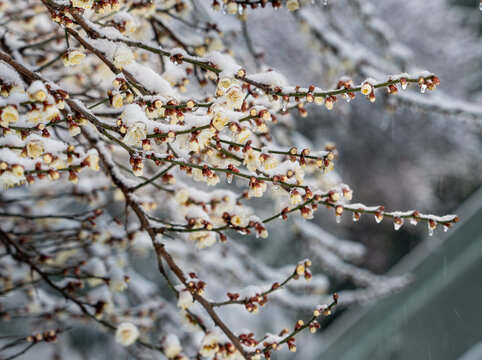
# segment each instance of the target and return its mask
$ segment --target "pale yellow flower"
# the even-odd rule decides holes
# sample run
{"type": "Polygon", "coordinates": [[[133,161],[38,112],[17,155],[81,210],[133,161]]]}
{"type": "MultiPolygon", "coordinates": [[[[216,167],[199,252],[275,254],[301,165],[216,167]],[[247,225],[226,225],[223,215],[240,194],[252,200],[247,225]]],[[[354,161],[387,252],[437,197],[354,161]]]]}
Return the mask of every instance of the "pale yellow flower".
{"type": "Polygon", "coordinates": [[[235,137],[235,141],[238,143],[244,143],[249,138],[251,133],[250,132],[247,128],[243,128],[242,130],[236,133],[235,137]]]}
{"type": "Polygon", "coordinates": [[[41,140],[32,140],[27,143],[27,155],[30,157],[35,159],[43,155],[44,151],[45,151],[44,144],[41,140]]]}
{"type": "Polygon", "coordinates": [[[233,1],[229,1],[226,6],[226,12],[229,14],[236,14],[238,10],[238,5],[233,1]]]}
{"type": "Polygon", "coordinates": [[[9,105],[8,105],[1,110],[0,122],[0,125],[4,127],[8,127],[8,124],[13,122],[17,122],[19,115],[17,110],[15,106],[9,105]]]}
{"type": "Polygon", "coordinates": [[[182,347],[176,335],[172,334],[168,334],[165,339],[163,348],[165,354],[168,359],[172,359],[178,357],[182,350],[182,347]]]}
{"type": "Polygon", "coordinates": [[[261,164],[260,158],[259,157],[257,153],[252,150],[250,150],[245,153],[244,160],[243,164],[247,167],[249,171],[256,171],[261,164]]]}
{"type": "Polygon", "coordinates": [[[72,5],[73,7],[82,8],[86,10],[90,10],[92,8],[94,1],[95,0],[71,0],[72,5]]]}
{"type": "Polygon", "coordinates": [[[299,9],[299,1],[297,0],[288,0],[286,4],[287,9],[290,11],[294,11],[299,9]]]}
{"type": "Polygon", "coordinates": [[[220,177],[215,174],[213,174],[213,175],[207,178],[206,183],[209,186],[213,186],[217,185],[220,181],[220,177]]]}
{"type": "Polygon", "coordinates": [[[136,341],[139,336],[139,331],[137,327],[133,324],[129,322],[125,322],[120,324],[117,328],[115,338],[116,342],[120,343],[123,346],[128,346],[132,345],[136,341]]]}
{"type": "Polygon", "coordinates": [[[227,115],[224,111],[218,111],[218,112],[214,114],[214,116],[212,120],[212,125],[218,130],[222,130],[222,129],[229,121],[229,119],[227,115]]]}
{"type": "Polygon", "coordinates": [[[175,199],[177,204],[180,205],[184,205],[187,201],[189,198],[189,190],[185,188],[181,188],[183,189],[178,189],[175,193],[175,199]]]}
{"type": "Polygon", "coordinates": [[[128,46],[122,44],[118,46],[115,52],[113,59],[114,61],[114,65],[120,69],[121,69],[130,64],[134,59],[134,55],[133,53],[128,46]]]}
{"type": "Polygon", "coordinates": [[[296,205],[302,202],[302,197],[300,193],[297,190],[293,190],[290,195],[290,201],[292,205],[296,205]]]}
{"type": "Polygon", "coordinates": [[[27,117],[28,121],[32,122],[35,124],[42,122],[43,119],[42,112],[37,109],[32,109],[34,110],[30,110],[27,114],[27,117]]]}
{"type": "Polygon", "coordinates": [[[20,169],[9,171],[9,170],[3,172],[0,176],[0,188],[9,188],[14,186],[19,185],[25,180],[25,178],[22,167],[19,167],[20,169]]]}
{"type": "Polygon", "coordinates": [[[136,22],[132,20],[127,20],[125,24],[125,31],[127,34],[131,34],[135,32],[137,28],[137,24],[136,22]]]}
{"type": "Polygon", "coordinates": [[[363,84],[361,88],[361,92],[365,95],[367,95],[371,93],[372,89],[372,87],[370,83],[367,82],[363,83],[363,84]]]}
{"type": "Polygon", "coordinates": [[[226,96],[226,105],[231,108],[236,109],[240,109],[242,106],[244,101],[245,95],[241,88],[237,86],[232,86],[227,92],[225,98],[226,96]]]}
{"type": "Polygon", "coordinates": [[[86,55],[82,52],[78,50],[73,50],[68,52],[62,59],[64,66],[68,67],[68,66],[80,64],[85,57],[86,55]]]}
{"type": "Polygon", "coordinates": [[[183,289],[185,290],[179,291],[178,298],[177,306],[182,309],[186,309],[193,305],[194,301],[193,297],[191,293],[188,289],[183,289]]]}
{"type": "Polygon", "coordinates": [[[263,182],[262,183],[258,183],[257,186],[250,187],[250,189],[248,193],[250,197],[262,197],[265,192],[266,192],[267,188],[267,184],[263,182]]]}
{"type": "Polygon", "coordinates": [[[136,123],[129,127],[129,128],[122,141],[126,144],[129,145],[138,145],[140,144],[142,140],[146,139],[147,132],[146,131],[146,126],[144,123],[140,122],[136,122],[136,123]]]}
{"type": "Polygon", "coordinates": [[[219,349],[220,335],[220,334],[218,330],[214,330],[214,331],[207,332],[203,339],[201,343],[201,347],[199,351],[200,354],[205,357],[212,358],[215,356],[219,349]]]}
{"type": "Polygon", "coordinates": [[[87,160],[89,164],[89,168],[95,171],[98,171],[99,169],[99,159],[98,155],[94,154],[90,154],[87,158],[87,160]]]}
{"type": "Polygon", "coordinates": [[[123,99],[122,95],[118,94],[116,94],[112,96],[111,103],[114,108],[119,108],[123,106],[123,99]]]}
{"type": "Polygon", "coordinates": [[[277,161],[274,157],[270,156],[266,158],[265,159],[263,162],[263,167],[267,170],[273,169],[277,166],[278,162],[277,161]]]}
{"type": "Polygon", "coordinates": [[[41,102],[45,101],[45,100],[47,96],[46,92],[42,90],[38,90],[38,91],[31,93],[33,92],[29,92],[29,97],[32,101],[36,101],[41,102]]]}
{"type": "Polygon", "coordinates": [[[218,88],[222,89],[223,90],[227,89],[231,86],[233,82],[231,78],[223,78],[219,80],[218,84],[218,88]]]}
{"type": "Polygon", "coordinates": [[[210,231],[198,231],[196,232],[192,232],[190,235],[190,239],[196,241],[196,246],[198,249],[202,249],[214,245],[216,241],[216,234],[210,231]]]}

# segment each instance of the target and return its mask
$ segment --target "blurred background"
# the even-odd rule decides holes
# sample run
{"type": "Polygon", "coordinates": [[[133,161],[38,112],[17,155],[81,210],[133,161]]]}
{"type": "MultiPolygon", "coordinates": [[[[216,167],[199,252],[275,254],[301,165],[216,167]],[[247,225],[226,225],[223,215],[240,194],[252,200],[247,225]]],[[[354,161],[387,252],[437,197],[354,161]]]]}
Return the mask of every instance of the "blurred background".
{"type": "MultiPolygon", "coordinates": [[[[382,300],[352,306],[324,320],[324,331],[313,337],[300,337],[297,354],[273,354],[279,359],[482,359],[482,281],[482,192],[478,190],[482,182],[481,132],[482,92],[482,16],[478,0],[448,1],[330,1],[310,3],[293,13],[268,9],[249,11],[245,24],[221,23],[235,49],[245,42],[239,56],[253,67],[263,63],[283,73],[292,85],[314,84],[323,88],[333,87],[342,76],[350,76],[357,84],[371,76],[412,71],[426,69],[440,76],[441,84],[434,93],[427,94],[430,106],[422,106],[413,98],[379,97],[373,105],[359,97],[348,104],[341,99],[332,113],[318,107],[307,107],[308,118],[295,117],[292,125],[318,149],[328,142],[336,143],[339,154],[336,169],[342,180],[354,189],[354,202],[386,205],[386,209],[416,209],[437,214],[456,213],[462,217],[462,222],[446,234],[439,230],[430,238],[425,227],[406,225],[397,233],[390,222],[375,223],[372,218],[364,217],[355,223],[347,216],[338,224],[323,211],[318,211],[314,221],[332,234],[361,243],[366,247],[366,255],[358,265],[375,273],[395,275],[411,273],[415,282],[405,290],[382,300]],[[450,111],[457,104],[470,111],[450,111]],[[433,104],[446,105],[435,110],[433,104]]],[[[279,254],[293,254],[293,239],[287,238],[283,248],[271,262],[280,264],[289,260],[279,254]]],[[[354,287],[347,279],[330,278],[330,291],[354,287]]]]}

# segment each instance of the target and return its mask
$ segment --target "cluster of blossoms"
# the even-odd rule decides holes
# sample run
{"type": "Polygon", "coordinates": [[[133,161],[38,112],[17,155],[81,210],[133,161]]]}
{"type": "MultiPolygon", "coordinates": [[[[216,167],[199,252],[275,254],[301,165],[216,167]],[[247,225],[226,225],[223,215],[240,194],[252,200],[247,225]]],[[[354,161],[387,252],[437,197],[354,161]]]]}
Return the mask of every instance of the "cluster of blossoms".
{"type": "MultiPolygon", "coordinates": [[[[186,1],[44,0],[36,13],[43,31],[38,37],[11,35],[25,32],[25,23],[12,21],[15,32],[1,32],[8,46],[0,51],[0,180],[2,210],[0,237],[5,256],[0,257],[0,294],[24,292],[26,305],[16,309],[13,317],[30,313],[46,318],[53,327],[90,320],[113,332],[116,343],[142,352],[159,351],[168,359],[185,360],[195,347],[197,357],[228,360],[270,358],[272,352],[284,348],[296,352],[295,336],[305,328],[314,333],[321,326],[316,318],[329,315],[339,298],[335,295],[330,305],[317,306],[308,321],[298,320],[293,329],[257,337],[254,332],[229,330],[214,308],[236,304],[255,315],[272,294],[284,291],[294,297],[306,291],[319,297],[328,290],[328,279],[313,264],[328,272],[341,267],[364,252],[355,244],[332,241],[319,230],[297,223],[302,241],[311,246],[316,263],[306,260],[277,269],[260,263],[231,234],[254,235],[270,243],[271,222],[292,219],[309,220],[323,206],[334,213],[337,223],[349,211],[356,222],[362,214],[373,214],[377,222],[392,217],[396,231],[407,221],[428,223],[429,234],[439,225],[448,230],[458,219],[455,215],[440,217],[414,212],[388,212],[382,207],[351,203],[353,192],[333,170],[339,154],[333,143],[312,151],[306,143],[290,137],[289,129],[295,116],[307,117],[312,102],[331,111],[339,97],[351,102],[359,91],[373,103],[376,92],[386,89],[393,96],[413,82],[423,92],[434,89],[441,82],[433,73],[391,75],[381,82],[368,77],[359,84],[345,77],[330,91],[313,86],[289,86],[282,75],[272,70],[252,74],[235,62],[215,24],[207,23],[194,45],[184,41],[164,17],[192,26],[192,9],[186,1]],[[165,295],[152,276],[152,269],[161,273],[172,295],[165,295]],[[43,47],[57,56],[41,57],[35,48],[43,47]],[[233,284],[245,285],[251,281],[262,284],[234,291],[233,284]],[[204,334],[197,337],[184,337],[184,328],[204,334]],[[136,259],[138,255],[149,269],[148,275],[136,259]],[[268,214],[256,208],[265,201],[268,214]],[[228,301],[212,301],[227,294],[228,301]],[[57,304],[60,297],[66,300],[67,306],[57,304]],[[42,283],[37,294],[31,290],[42,283]]],[[[241,13],[248,7],[265,6],[269,1],[236,2],[228,0],[223,3],[228,14],[241,13]]],[[[352,272],[353,282],[369,289],[381,278],[368,272],[352,272]]],[[[385,287],[376,294],[381,296],[404,286],[405,282],[383,279],[385,287]]],[[[30,341],[56,341],[62,330],[35,335],[30,341]]],[[[277,302],[297,310],[314,308],[279,296],[277,302]]],[[[287,0],[286,7],[292,11],[299,9],[299,0],[287,0]]],[[[13,1],[11,14],[23,13],[21,2],[13,1]]],[[[281,8],[281,1],[270,1],[273,7],[281,8]]]]}

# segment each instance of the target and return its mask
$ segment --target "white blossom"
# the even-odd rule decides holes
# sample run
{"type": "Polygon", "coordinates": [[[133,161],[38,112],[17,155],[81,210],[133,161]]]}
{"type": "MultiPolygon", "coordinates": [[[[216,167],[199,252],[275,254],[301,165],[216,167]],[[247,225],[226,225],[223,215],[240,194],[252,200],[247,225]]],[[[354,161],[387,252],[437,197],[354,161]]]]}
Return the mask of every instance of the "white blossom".
{"type": "Polygon", "coordinates": [[[294,11],[299,9],[299,1],[297,0],[288,0],[286,4],[287,9],[290,11],[294,11]]]}
{"type": "Polygon", "coordinates": [[[191,306],[194,302],[194,301],[193,297],[191,293],[188,289],[184,289],[178,292],[178,299],[177,306],[182,309],[186,309],[191,306]]]}
{"type": "Polygon", "coordinates": [[[226,126],[229,121],[229,119],[226,113],[222,110],[218,110],[214,115],[212,121],[213,126],[218,130],[221,130],[226,126]]]}
{"type": "Polygon", "coordinates": [[[205,248],[210,247],[216,243],[216,236],[214,232],[210,231],[196,231],[189,234],[190,239],[195,241],[196,243],[196,247],[200,249],[204,249],[205,248]]]}
{"type": "Polygon", "coordinates": [[[44,143],[40,140],[32,140],[28,142],[26,146],[27,150],[27,155],[30,157],[35,159],[40,157],[44,152],[45,150],[44,143]]]}
{"type": "Polygon", "coordinates": [[[1,111],[0,120],[0,126],[4,127],[8,127],[9,123],[16,122],[17,122],[19,115],[17,110],[16,107],[12,106],[13,105],[9,105],[0,110],[1,111]]]}
{"type": "Polygon", "coordinates": [[[12,171],[7,170],[0,174],[0,188],[8,188],[21,184],[24,180],[25,182],[25,177],[23,171],[23,167],[22,170],[12,171]]]}
{"type": "Polygon", "coordinates": [[[250,150],[245,153],[244,160],[243,164],[247,167],[249,171],[256,171],[261,164],[259,154],[252,150],[250,150]]]}
{"type": "Polygon", "coordinates": [[[146,131],[146,125],[142,122],[137,122],[128,128],[128,129],[122,141],[127,145],[135,146],[140,144],[142,140],[146,139],[147,132],[146,131]]]}
{"type": "Polygon", "coordinates": [[[241,88],[238,86],[232,86],[227,92],[225,96],[226,105],[230,108],[236,109],[240,109],[244,101],[245,95],[241,88]]]}
{"type": "Polygon", "coordinates": [[[68,67],[69,66],[76,65],[80,64],[85,57],[84,53],[78,50],[71,50],[73,51],[69,51],[66,55],[64,55],[62,59],[64,66],[68,67]]]}
{"type": "Polygon", "coordinates": [[[199,352],[201,355],[210,359],[213,359],[219,349],[219,344],[221,337],[221,335],[217,329],[215,329],[215,330],[207,332],[203,339],[201,343],[199,352]]]}
{"type": "Polygon", "coordinates": [[[182,351],[182,347],[177,336],[173,334],[168,334],[164,340],[163,342],[163,346],[164,352],[166,356],[168,359],[172,359],[179,355],[182,351]]]}
{"type": "Polygon", "coordinates": [[[123,346],[129,346],[136,342],[139,336],[139,331],[137,327],[133,324],[129,322],[120,323],[116,330],[115,338],[116,342],[117,342],[123,346]]]}
{"type": "Polygon", "coordinates": [[[134,55],[133,53],[128,46],[127,46],[123,44],[117,46],[115,53],[113,58],[115,66],[121,69],[130,64],[134,59],[134,55]]]}
{"type": "Polygon", "coordinates": [[[71,0],[72,6],[74,7],[81,8],[86,10],[90,10],[92,8],[94,1],[95,0],[71,0]]]}

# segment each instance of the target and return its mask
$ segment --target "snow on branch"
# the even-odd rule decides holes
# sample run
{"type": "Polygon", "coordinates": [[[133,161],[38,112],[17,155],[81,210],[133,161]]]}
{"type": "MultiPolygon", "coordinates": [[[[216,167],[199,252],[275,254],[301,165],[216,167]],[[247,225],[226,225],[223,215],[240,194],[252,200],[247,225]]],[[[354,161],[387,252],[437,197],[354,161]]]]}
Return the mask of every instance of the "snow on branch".
{"type": "MultiPolygon", "coordinates": [[[[288,131],[296,115],[307,117],[310,102],[331,110],[340,98],[350,102],[358,94],[372,103],[383,90],[392,97],[409,86],[423,93],[440,85],[437,75],[427,71],[408,73],[360,47],[353,47],[345,37],[328,28],[323,39],[341,58],[350,52],[356,61],[383,71],[372,78],[366,72],[358,83],[345,76],[333,87],[291,85],[284,74],[271,69],[251,71],[234,56],[217,24],[201,20],[203,11],[184,1],[44,0],[27,5],[22,1],[0,2],[2,27],[0,46],[0,291],[1,318],[25,321],[33,331],[0,348],[0,356],[18,357],[38,344],[60,341],[72,352],[77,351],[62,337],[72,327],[99,325],[91,331],[108,333],[116,343],[137,357],[161,356],[178,360],[203,356],[212,359],[269,359],[274,350],[296,351],[295,337],[304,330],[316,333],[324,316],[329,316],[337,305],[381,297],[407,286],[411,278],[380,276],[349,262],[362,258],[368,251],[359,243],[340,239],[310,222],[323,206],[339,220],[349,212],[355,222],[362,216],[374,216],[377,223],[389,217],[398,231],[406,222],[425,222],[431,235],[437,227],[446,231],[459,221],[456,215],[437,216],[416,211],[385,211],[384,207],[352,203],[353,191],[334,170],[340,152],[333,143],[319,148],[307,145],[295,132],[288,131]],[[310,309],[310,315],[279,331],[263,308],[279,307],[296,311],[310,309]],[[305,248],[271,263],[265,252],[277,251],[280,232],[291,241],[299,241],[305,248]],[[242,329],[246,314],[256,314],[278,334],[242,329]],[[331,278],[349,279],[357,289],[327,295],[331,278]],[[311,260],[300,254],[307,249],[311,260]],[[255,249],[246,239],[257,241],[255,249]]],[[[467,112],[480,117],[479,109],[407,92],[402,101],[456,113],[467,112]]],[[[225,11],[243,16],[247,8],[283,5],[293,11],[299,8],[298,0],[276,1],[224,1],[225,11]]],[[[384,22],[376,22],[368,6],[354,4],[362,10],[364,21],[387,43],[396,38],[384,22]]],[[[317,32],[309,13],[295,13],[317,32]]],[[[222,5],[214,0],[214,9],[222,5]]]]}

